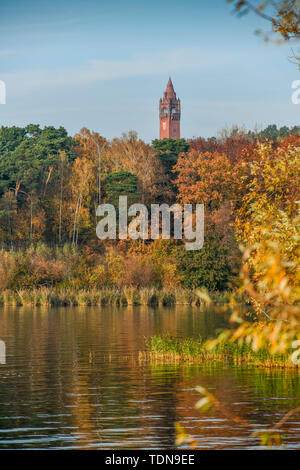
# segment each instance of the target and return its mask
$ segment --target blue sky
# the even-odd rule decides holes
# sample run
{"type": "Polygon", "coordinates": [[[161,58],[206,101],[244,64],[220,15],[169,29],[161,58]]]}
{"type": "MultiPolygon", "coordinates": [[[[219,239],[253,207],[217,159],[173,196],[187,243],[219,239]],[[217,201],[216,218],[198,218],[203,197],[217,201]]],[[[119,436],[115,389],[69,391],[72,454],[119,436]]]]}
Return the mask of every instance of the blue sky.
{"type": "Polygon", "coordinates": [[[133,129],[147,142],[158,137],[158,101],[171,74],[175,89],[182,102],[182,137],[216,135],[218,129],[226,125],[239,124],[251,128],[268,124],[289,125],[299,124],[300,107],[291,103],[291,82],[300,78],[297,66],[287,59],[291,54],[291,46],[264,45],[261,39],[254,35],[254,30],[260,27],[268,28],[268,24],[251,14],[239,19],[232,14],[232,7],[223,0],[171,0],[127,0],[26,0],[0,0],[0,79],[5,81],[7,88],[7,105],[0,105],[0,125],[24,125],[37,122],[43,125],[63,125],[72,135],[84,126],[111,138],[133,129]]]}

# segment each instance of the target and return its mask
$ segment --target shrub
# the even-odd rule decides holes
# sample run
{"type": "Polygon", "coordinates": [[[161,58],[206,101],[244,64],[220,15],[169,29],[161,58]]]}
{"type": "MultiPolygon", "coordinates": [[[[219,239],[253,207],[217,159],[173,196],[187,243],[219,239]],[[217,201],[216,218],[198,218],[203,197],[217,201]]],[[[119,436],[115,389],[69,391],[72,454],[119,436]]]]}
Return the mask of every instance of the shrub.
{"type": "Polygon", "coordinates": [[[200,251],[186,251],[184,247],[180,247],[177,252],[176,256],[178,264],[178,272],[182,275],[184,287],[191,289],[199,287],[205,287],[211,290],[223,290],[227,288],[232,275],[231,269],[229,264],[228,251],[225,247],[218,245],[217,241],[210,240],[208,239],[200,251]]]}
{"type": "Polygon", "coordinates": [[[31,274],[33,275],[35,285],[48,285],[56,283],[62,280],[64,276],[65,266],[62,260],[59,260],[55,258],[51,259],[41,254],[35,254],[31,259],[29,269],[31,274]]]}
{"type": "Polygon", "coordinates": [[[148,260],[138,256],[132,256],[129,258],[125,258],[123,262],[123,283],[125,286],[144,287],[148,287],[154,284],[153,283],[155,274],[152,265],[148,260]]]}

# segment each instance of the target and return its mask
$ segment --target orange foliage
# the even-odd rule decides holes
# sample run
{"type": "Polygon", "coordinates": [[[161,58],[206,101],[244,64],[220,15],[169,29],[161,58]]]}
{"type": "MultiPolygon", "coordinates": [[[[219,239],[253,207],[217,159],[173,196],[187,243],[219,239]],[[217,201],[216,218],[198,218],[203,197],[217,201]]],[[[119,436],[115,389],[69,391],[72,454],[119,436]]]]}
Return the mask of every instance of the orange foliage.
{"type": "Polygon", "coordinates": [[[240,136],[236,137],[229,137],[224,141],[219,141],[214,139],[208,140],[201,138],[194,139],[189,142],[189,147],[190,151],[195,150],[202,153],[208,152],[213,153],[225,154],[231,161],[238,161],[242,156],[244,150],[253,148],[254,144],[250,142],[248,136],[240,136]]]}
{"type": "Polygon", "coordinates": [[[223,201],[229,197],[232,190],[232,170],[233,166],[228,157],[224,154],[206,152],[202,154],[196,151],[192,151],[185,155],[181,156],[174,168],[174,171],[178,172],[178,176],[175,182],[178,188],[178,197],[181,203],[204,203],[210,210],[218,208],[223,201]]]}

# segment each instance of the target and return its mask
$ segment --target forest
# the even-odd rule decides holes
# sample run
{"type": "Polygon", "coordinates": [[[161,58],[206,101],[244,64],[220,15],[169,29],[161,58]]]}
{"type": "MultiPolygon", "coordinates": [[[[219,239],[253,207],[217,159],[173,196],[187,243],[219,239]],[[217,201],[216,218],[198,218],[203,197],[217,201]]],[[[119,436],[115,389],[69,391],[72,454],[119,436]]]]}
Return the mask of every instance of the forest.
{"type": "Polygon", "coordinates": [[[10,289],[49,287],[84,289],[95,289],[107,287],[168,288],[181,287],[189,289],[204,287],[210,290],[227,290],[238,286],[242,257],[241,246],[249,247],[259,242],[277,241],[287,257],[292,258],[299,247],[293,238],[285,239],[288,228],[297,234],[299,190],[299,160],[300,144],[299,127],[278,129],[274,124],[261,131],[252,132],[236,127],[221,130],[217,137],[208,138],[154,140],[151,145],[145,143],[132,131],[110,141],[99,134],[84,128],[72,138],[64,128],[44,127],[29,124],[26,128],[14,127],[0,127],[0,241],[1,245],[0,286],[1,290],[10,289]],[[201,251],[187,252],[183,243],[177,240],[142,240],[101,241],[96,238],[96,208],[102,201],[117,205],[118,195],[127,195],[130,202],[143,202],[147,207],[154,203],[205,204],[205,243],[201,251]]]}

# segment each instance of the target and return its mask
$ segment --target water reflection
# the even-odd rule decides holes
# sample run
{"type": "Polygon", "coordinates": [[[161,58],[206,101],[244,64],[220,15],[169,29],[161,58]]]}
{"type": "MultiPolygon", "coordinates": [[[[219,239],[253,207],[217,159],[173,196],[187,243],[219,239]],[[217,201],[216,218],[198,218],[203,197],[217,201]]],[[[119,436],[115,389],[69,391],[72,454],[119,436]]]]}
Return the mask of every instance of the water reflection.
{"type": "MultiPolygon", "coordinates": [[[[123,309],[111,308],[72,308],[53,309],[25,308],[3,309],[0,313],[0,338],[6,342],[7,365],[0,365],[0,448],[174,448],[174,422],[180,421],[199,442],[200,448],[254,448],[258,441],[249,437],[249,432],[227,421],[215,411],[199,416],[193,407],[198,397],[194,389],[198,383],[209,388],[232,410],[251,421],[254,429],[273,424],[288,410],[299,404],[300,389],[298,372],[265,371],[242,368],[232,368],[225,365],[165,365],[140,363],[137,352],[144,348],[144,337],[154,334],[169,333],[179,336],[211,336],[222,326],[222,320],[213,313],[187,307],[153,310],[146,307],[128,307],[123,309]]],[[[299,448],[300,419],[295,416],[289,422],[287,444],[292,448],[299,448]]]]}

